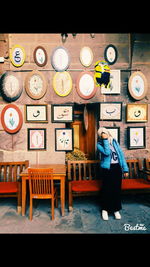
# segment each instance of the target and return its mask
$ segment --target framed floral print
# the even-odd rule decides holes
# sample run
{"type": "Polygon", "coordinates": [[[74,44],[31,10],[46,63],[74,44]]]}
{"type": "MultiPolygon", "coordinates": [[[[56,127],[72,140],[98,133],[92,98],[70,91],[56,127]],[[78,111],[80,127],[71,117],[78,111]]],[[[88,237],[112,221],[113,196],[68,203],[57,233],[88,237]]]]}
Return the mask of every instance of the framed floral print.
{"type": "Polygon", "coordinates": [[[106,87],[102,85],[101,88],[101,93],[106,94],[120,94],[120,70],[111,70],[110,73],[110,86],[108,86],[106,87]]]}
{"type": "Polygon", "coordinates": [[[26,129],[28,130],[28,150],[46,150],[46,129],[44,128],[30,128],[26,129]]]}
{"type": "Polygon", "coordinates": [[[37,47],[36,47],[33,54],[34,60],[37,65],[41,67],[45,66],[47,62],[47,53],[45,49],[46,48],[41,47],[43,46],[39,46],[37,47]]]}
{"type": "Polygon", "coordinates": [[[107,121],[121,121],[122,119],[122,102],[104,102],[102,103],[101,101],[100,106],[100,120],[107,121]]]}
{"type": "Polygon", "coordinates": [[[104,128],[108,129],[113,138],[116,139],[117,142],[120,143],[120,127],[106,127],[104,128]]]}
{"type": "Polygon", "coordinates": [[[43,123],[47,123],[48,121],[48,114],[47,110],[48,108],[47,104],[26,104],[25,107],[25,121],[28,122],[33,123],[31,122],[39,123],[37,122],[43,123]]]}
{"type": "Polygon", "coordinates": [[[73,130],[71,127],[70,129],[64,128],[55,128],[55,151],[72,151],[74,146],[73,143],[73,130]]]}
{"type": "Polygon", "coordinates": [[[127,122],[147,122],[148,120],[148,104],[141,104],[143,103],[139,104],[133,104],[129,103],[131,104],[127,104],[126,111],[126,118],[127,122]]]}
{"type": "Polygon", "coordinates": [[[1,122],[3,127],[5,131],[11,134],[17,133],[21,128],[22,127],[23,119],[22,113],[18,107],[16,105],[12,104],[7,104],[3,109],[1,113],[1,122]]]}
{"type": "Polygon", "coordinates": [[[145,142],[146,138],[145,131],[145,126],[141,126],[143,127],[127,127],[127,137],[128,145],[128,149],[138,149],[138,148],[140,149],[145,148],[145,142]]]}
{"type": "Polygon", "coordinates": [[[59,123],[73,122],[73,112],[74,114],[73,109],[74,111],[73,105],[69,104],[53,104],[51,107],[51,119],[53,123],[57,123],[61,122],[59,123]]]}
{"type": "Polygon", "coordinates": [[[147,93],[148,87],[147,81],[145,76],[142,72],[138,71],[136,72],[135,72],[130,76],[128,84],[128,87],[130,95],[136,100],[140,100],[144,98],[145,97],[147,93]]]}

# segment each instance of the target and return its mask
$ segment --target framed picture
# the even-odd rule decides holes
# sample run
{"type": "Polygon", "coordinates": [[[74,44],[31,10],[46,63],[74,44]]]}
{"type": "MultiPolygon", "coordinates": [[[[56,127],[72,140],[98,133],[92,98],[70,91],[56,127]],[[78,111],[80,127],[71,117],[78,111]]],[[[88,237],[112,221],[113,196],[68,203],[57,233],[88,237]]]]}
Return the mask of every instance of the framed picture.
{"type": "Polygon", "coordinates": [[[20,45],[15,45],[11,48],[10,53],[10,58],[11,62],[15,67],[19,67],[23,65],[24,64],[26,55],[25,52],[24,48],[20,45]]]}
{"type": "Polygon", "coordinates": [[[88,67],[92,64],[93,58],[93,53],[90,47],[84,46],[80,51],[80,60],[83,66],[88,67]]]}
{"type": "Polygon", "coordinates": [[[1,113],[1,123],[5,131],[11,134],[15,134],[16,133],[21,129],[23,122],[23,118],[21,110],[16,105],[12,104],[7,104],[3,109],[1,113]]]}
{"type": "Polygon", "coordinates": [[[141,127],[127,127],[127,133],[128,149],[146,148],[145,147],[145,142],[146,138],[145,133],[145,127],[143,126],[141,127]]]}
{"type": "Polygon", "coordinates": [[[51,64],[54,69],[59,72],[62,72],[68,69],[70,62],[70,54],[69,54],[67,49],[66,48],[62,46],[59,46],[55,48],[52,53],[51,58],[51,64]]]}
{"type": "Polygon", "coordinates": [[[48,119],[47,104],[26,104],[25,107],[25,121],[28,122],[32,122],[39,123],[37,122],[43,123],[47,123],[48,121],[48,119]]]}
{"type": "Polygon", "coordinates": [[[113,138],[117,140],[118,143],[120,143],[120,127],[106,127],[104,128],[108,129],[113,138]]]}
{"type": "Polygon", "coordinates": [[[128,87],[130,95],[136,100],[140,100],[144,98],[146,95],[148,90],[148,86],[146,77],[145,76],[142,72],[138,71],[135,72],[130,76],[128,84],[128,87]]]}
{"type": "Polygon", "coordinates": [[[72,79],[70,73],[66,71],[62,72],[56,72],[53,78],[53,86],[55,93],[59,96],[64,97],[71,93],[72,87],[72,79]]]}
{"type": "Polygon", "coordinates": [[[68,129],[64,128],[55,128],[55,151],[72,151],[74,146],[73,143],[73,130],[72,128],[68,129]]]}
{"type": "Polygon", "coordinates": [[[113,45],[112,44],[108,45],[105,49],[104,53],[104,57],[108,64],[112,65],[117,61],[118,53],[116,47],[113,45]]]}
{"type": "Polygon", "coordinates": [[[43,46],[39,46],[37,47],[36,47],[33,54],[34,60],[37,65],[41,67],[45,66],[47,62],[47,53],[45,49],[46,48],[41,47],[43,46]]]}
{"type": "Polygon", "coordinates": [[[148,120],[148,104],[127,104],[126,109],[126,118],[127,122],[147,122],[148,120]]]}
{"type": "Polygon", "coordinates": [[[107,121],[107,120],[116,121],[121,121],[122,119],[122,102],[102,102],[104,103],[100,103],[100,120],[107,121]]]}
{"type": "Polygon", "coordinates": [[[95,86],[93,75],[90,71],[85,71],[81,72],[78,76],[76,84],[77,92],[80,97],[87,100],[91,98],[96,94],[97,90],[97,88],[95,86]]]}
{"type": "Polygon", "coordinates": [[[46,129],[44,128],[30,128],[26,129],[28,130],[28,150],[46,150],[46,129]]]}
{"type": "Polygon", "coordinates": [[[58,122],[66,123],[67,122],[72,122],[73,120],[73,105],[57,104],[55,104],[51,106],[51,119],[53,123],[55,122],[59,123],[58,122]]]}
{"type": "Polygon", "coordinates": [[[105,86],[101,86],[101,93],[106,94],[120,94],[120,70],[111,70],[110,73],[110,86],[107,86],[105,89],[105,86]]]}

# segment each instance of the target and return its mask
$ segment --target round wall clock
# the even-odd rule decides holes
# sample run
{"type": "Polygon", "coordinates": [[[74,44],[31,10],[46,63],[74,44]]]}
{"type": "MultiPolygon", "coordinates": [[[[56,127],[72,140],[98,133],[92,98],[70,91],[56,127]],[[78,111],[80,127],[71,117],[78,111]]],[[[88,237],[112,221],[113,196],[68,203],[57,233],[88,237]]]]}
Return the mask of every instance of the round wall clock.
{"type": "Polygon", "coordinates": [[[51,58],[51,63],[53,67],[56,71],[62,72],[68,69],[70,62],[70,57],[67,49],[61,46],[57,47],[56,47],[52,53],[51,58]]]}
{"type": "Polygon", "coordinates": [[[17,100],[20,96],[22,94],[23,88],[21,82],[21,81],[18,76],[17,73],[14,73],[9,71],[9,72],[4,73],[1,77],[0,82],[0,88],[2,97],[8,102],[12,102],[17,100]]]}
{"type": "Polygon", "coordinates": [[[23,120],[22,114],[20,110],[16,105],[12,104],[7,104],[3,109],[1,113],[1,122],[3,127],[6,132],[14,134],[20,130],[22,126],[23,120]]]}
{"type": "Polygon", "coordinates": [[[136,72],[135,72],[131,75],[129,79],[128,86],[130,94],[134,99],[139,100],[143,99],[146,96],[148,88],[147,82],[146,78],[142,72],[138,71],[136,72]]]}
{"type": "Polygon", "coordinates": [[[93,75],[91,72],[87,71],[84,71],[80,73],[77,79],[77,92],[81,98],[88,99],[92,98],[96,93],[97,89],[95,86],[93,75]]]}
{"type": "Polygon", "coordinates": [[[31,72],[27,75],[25,82],[25,89],[28,95],[33,99],[40,99],[45,95],[47,88],[47,82],[43,74],[38,71],[35,71],[35,70],[31,72]]]}
{"type": "Polygon", "coordinates": [[[65,71],[63,72],[58,72],[54,75],[53,80],[53,87],[57,95],[62,96],[66,96],[71,92],[72,88],[72,79],[69,73],[65,71]]]}
{"type": "Polygon", "coordinates": [[[35,47],[37,48],[35,49],[33,54],[35,63],[39,66],[42,67],[46,65],[47,61],[47,53],[45,49],[41,46],[37,46],[39,47],[35,47]]]}
{"type": "Polygon", "coordinates": [[[14,66],[19,67],[23,65],[25,60],[25,51],[23,47],[19,45],[16,45],[12,47],[10,51],[10,58],[11,62],[14,66]]]}
{"type": "Polygon", "coordinates": [[[83,66],[88,67],[92,64],[93,58],[93,53],[90,47],[86,47],[86,46],[82,48],[80,52],[80,60],[83,66]]]}
{"type": "Polygon", "coordinates": [[[105,49],[104,53],[104,57],[108,64],[112,65],[116,62],[118,55],[116,47],[113,45],[112,44],[108,45],[105,49]]]}

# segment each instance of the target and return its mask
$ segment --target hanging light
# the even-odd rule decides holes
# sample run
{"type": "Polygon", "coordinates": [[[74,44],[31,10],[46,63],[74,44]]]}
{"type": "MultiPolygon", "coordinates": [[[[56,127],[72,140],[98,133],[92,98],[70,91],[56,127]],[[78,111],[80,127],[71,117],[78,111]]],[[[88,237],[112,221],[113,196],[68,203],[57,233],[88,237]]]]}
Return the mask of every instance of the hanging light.
{"type": "Polygon", "coordinates": [[[92,39],[93,38],[95,37],[95,33],[90,33],[92,39]]]}
{"type": "Polygon", "coordinates": [[[68,36],[68,34],[66,33],[61,33],[62,39],[63,44],[66,40],[68,36]]]}

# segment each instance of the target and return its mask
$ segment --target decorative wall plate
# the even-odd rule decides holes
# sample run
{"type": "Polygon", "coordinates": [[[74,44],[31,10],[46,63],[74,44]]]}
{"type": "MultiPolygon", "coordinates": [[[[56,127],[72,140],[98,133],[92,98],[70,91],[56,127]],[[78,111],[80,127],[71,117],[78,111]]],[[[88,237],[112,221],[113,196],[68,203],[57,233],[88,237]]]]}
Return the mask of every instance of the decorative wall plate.
{"type": "Polygon", "coordinates": [[[65,71],[63,72],[58,72],[54,75],[53,80],[53,87],[57,95],[62,96],[66,96],[71,92],[72,88],[72,79],[69,73],[65,71]]]}
{"type": "Polygon", "coordinates": [[[70,62],[70,57],[67,49],[61,46],[57,47],[53,50],[51,57],[51,63],[53,67],[56,71],[62,72],[68,69],[70,62]]]}
{"type": "Polygon", "coordinates": [[[77,92],[81,98],[88,99],[92,98],[96,93],[97,89],[95,86],[93,75],[91,72],[87,71],[84,71],[80,73],[77,79],[77,92]]]}
{"type": "Polygon", "coordinates": [[[45,95],[47,88],[47,82],[44,76],[41,72],[37,71],[33,70],[35,71],[30,72],[27,76],[25,82],[25,88],[28,95],[33,99],[40,99],[45,95]]]}
{"type": "Polygon", "coordinates": [[[138,71],[136,72],[135,72],[130,76],[128,84],[129,92],[132,97],[137,100],[141,100],[142,99],[146,96],[148,88],[147,82],[146,78],[142,72],[138,71]]]}
{"type": "Polygon", "coordinates": [[[104,56],[105,60],[109,63],[108,64],[112,65],[116,62],[118,55],[118,53],[116,47],[113,45],[111,44],[107,46],[104,51],[104,56]]]}
{"type": "Polygon", "coordinates": [[[24,48],[20,45],[15,45],[11,48],[10,53],[10,58],[11,62],[14,66],[19,67],[23,65],[25,60],[25,52],[24,48]]]}
{"type": "Polygon", "coordinates": [[[35,63],[39,66],[42,67],[46,65],[47,61],[47,53],[45,49],[41,46],[37,46],[39,47],[36,47],[33,54],[35,63]]]}
{"type": "Polygon", "coordinates": [[[13,134],[17,132],[21,129],[23,121],[23,119],[22,114],[20,110],[16,105],[12,104],[7,104],[3,109],[1,113],[1,122],[3,127],[6,132],[13,134]]]}
{"type": "Polygon", "coordinates": [[[88,47],[86,46],[82,48],[80,52],[80,60],[83,66],[88,67],[92,64],[93,58],[93,53],[90,47],[88,47]]]}
{"type": "Polygon", "coordinates": [[[2,97],[8,102],[16,101],[20,96],[22,94],[23,88],[21,82],[21,81],[18,76],[17,73],[15,73],[8,71],[10,72],[6,72],[1,76],[0,83],[0,88],[2,97]]]}

